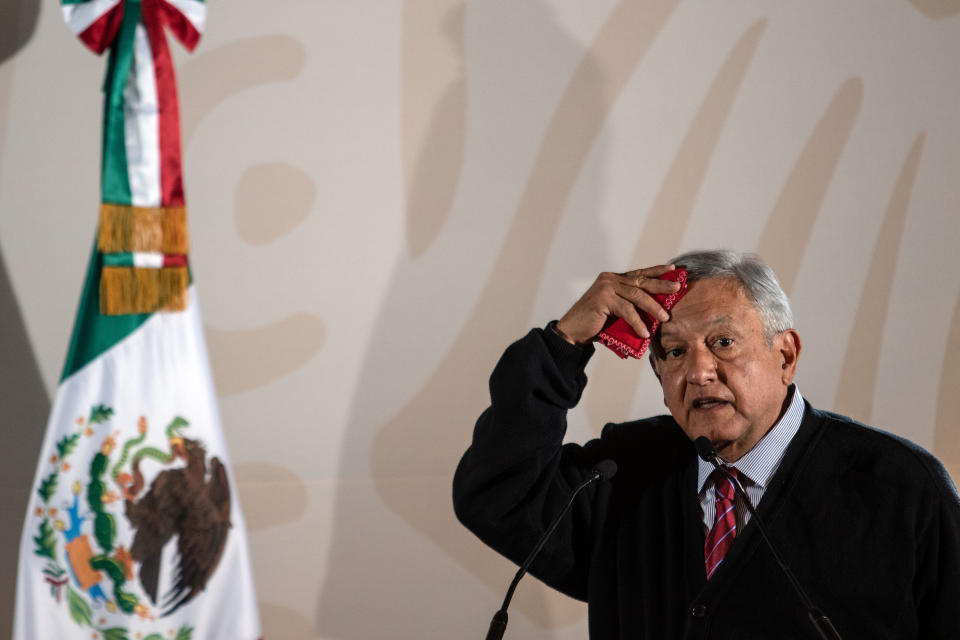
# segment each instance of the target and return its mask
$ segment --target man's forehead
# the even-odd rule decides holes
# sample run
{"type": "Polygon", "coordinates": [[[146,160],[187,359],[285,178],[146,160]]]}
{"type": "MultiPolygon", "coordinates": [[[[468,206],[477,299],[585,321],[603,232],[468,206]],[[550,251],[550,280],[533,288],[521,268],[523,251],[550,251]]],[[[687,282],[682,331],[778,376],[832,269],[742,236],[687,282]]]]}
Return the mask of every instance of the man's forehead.
{"type": "Polygon", "coordinates": [[[661,335],[668,336],[683,330],[684,325],[691,324],[691,321],[702,321],[703,325],[708,328],[734,326],[738,323],[734,316],[724,312],[718,309],[718,315],[714,317],[696,317],[686,322],[682,320],[675,322],[672,319],[661,326],[661,335]]]}
{"type": "Polygon", "coordinates": [[[661,331],[664,336],[691,326],[711,327],[737,325],[744,321],[743,314],[755,311],[754,306],[747,298],[740,283],[730,278],[712,278],[694,282],[687,293],[672,310],[670,319],[662,325],[661,331]]]}

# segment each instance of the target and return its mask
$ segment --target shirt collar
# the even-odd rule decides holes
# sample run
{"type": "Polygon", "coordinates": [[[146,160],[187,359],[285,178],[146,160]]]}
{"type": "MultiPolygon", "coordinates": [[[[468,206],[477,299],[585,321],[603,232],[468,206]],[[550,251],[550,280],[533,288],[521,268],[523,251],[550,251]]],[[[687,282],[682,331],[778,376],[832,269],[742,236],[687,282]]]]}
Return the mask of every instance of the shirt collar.
{"type": "MultiPolygon", "coordinates": [[[[804,401],[796,385],[791,385],[788,392],[792,391],[792,397],[789,406],[780,419],[768,433],[746,454],[737,461],[734,465],[742,477],[746,477],[752,484],[763,487],[767,485],[779,466],[791,441],[800,427],[804,411],[804,401]]],[[[702,493],[706,483],[714,469],[712,464],[698,458],[698,493],[702,493]]]]}

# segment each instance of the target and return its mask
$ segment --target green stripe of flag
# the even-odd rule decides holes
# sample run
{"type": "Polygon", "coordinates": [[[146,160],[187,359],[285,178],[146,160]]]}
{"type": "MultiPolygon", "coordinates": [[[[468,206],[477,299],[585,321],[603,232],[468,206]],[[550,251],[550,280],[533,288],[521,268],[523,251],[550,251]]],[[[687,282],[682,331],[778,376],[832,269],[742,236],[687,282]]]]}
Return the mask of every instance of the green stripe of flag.
{"type": "Polygon", "coordinates": [[[133,204],[129,182],[125,140],[124,93],[133,59],[135,31],[140,18],[140,4],[138,0],[127,0],[124,5],[122,23],[115,42],[111,49],[105,82],[104,125],[102,156],[102,201],[121,204],[133,204]]]}
{"type": "Polygon", "coordinates": [[[99,284],[102,260],[95,241],[80,301],[61,380],[64,380],[124,338],[131,334],[147,320],[151,314],[105,315],[100,314],[99,284]]]}

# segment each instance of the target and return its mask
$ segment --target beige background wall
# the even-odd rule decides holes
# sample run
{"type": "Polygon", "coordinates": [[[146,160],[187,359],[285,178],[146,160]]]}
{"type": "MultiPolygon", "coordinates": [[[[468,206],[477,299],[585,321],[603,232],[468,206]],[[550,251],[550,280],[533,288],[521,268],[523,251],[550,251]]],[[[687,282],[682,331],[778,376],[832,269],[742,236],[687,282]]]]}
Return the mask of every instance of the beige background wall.
{"type": "MultiPolygon", "coordinates": [[[[798,384],[811,401],[909,437],[933,451],[960,475],[960,0],[810,0],[778,3],[580,0],[209,0],[209,27],[195,54],[177,52],[193,261],[231,455],[248,522],[266,636],[272,640],[481,637],[514,569],[458,527],[450,508],[450,475],[486,400],[486,378],[503,347],[530,327],[560,316],[599,271],[655,264],[684,249],[719,246],[759,251],[773,264],[791,297],[805,345],[798,384]]],[[[103,64],[66,31],[54,1],[0,0],[0,629],[8,628],[20,525],[49,404],[64,356],[96,219],[103,64]]],[[[645,363],[623,362],[604,352],[590,364],[591,387],[571,418],[571,439],[594,435],[604,422],[662,411],[659,390],[645,363]]],[[[585,637],[585,608],[529,581],[522,585],[511,616],[511,637],[536,639],[585,637]]]]}

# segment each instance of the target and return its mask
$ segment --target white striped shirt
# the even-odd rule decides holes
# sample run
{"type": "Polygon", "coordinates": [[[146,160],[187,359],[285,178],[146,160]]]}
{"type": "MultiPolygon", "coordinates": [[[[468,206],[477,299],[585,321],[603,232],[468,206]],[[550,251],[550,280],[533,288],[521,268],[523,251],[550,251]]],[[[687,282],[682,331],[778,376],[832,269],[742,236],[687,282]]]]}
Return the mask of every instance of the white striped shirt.
{"type": "MultiPolygon", "coordinates": [[[[799,390],[793,384],[790,405],[777,423],[748,453],[732,464],[738,471],[741,484],[755,507],[759,504],[770,482],[781,462],[788,446],[798,430],[802,420],[804,411],[804,402],[799,390]]],[[[713,525],[715,514],[715,485],[708,480],[714,469],[712,464],[698,458],[698,490],[705,531],[708,532],[713,525]]],[[[738,530],[747,524],[750,518],[749,512],[740,498],[736,497],[734,502],[738,530]]]]}

